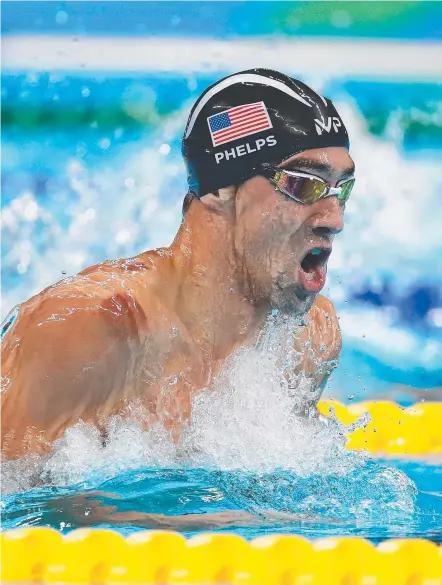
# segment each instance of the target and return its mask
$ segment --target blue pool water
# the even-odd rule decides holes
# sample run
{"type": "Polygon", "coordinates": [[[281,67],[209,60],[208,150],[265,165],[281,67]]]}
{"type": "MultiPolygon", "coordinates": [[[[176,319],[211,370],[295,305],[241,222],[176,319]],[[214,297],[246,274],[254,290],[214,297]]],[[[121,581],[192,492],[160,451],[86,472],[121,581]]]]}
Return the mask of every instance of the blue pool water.
{"type": "MultiPolygon", "coordinates": [[[[363,536],[375,542],[391,537],[424,537],[442,544],[442,466],[416,462],[380,460],[367,462],[364,467],[343,477],[339,474],[300,476],[287,470],[279,469],[260,474],[243,471],[213,471],[202,469],[139,467],[103,481],[106,470],[98,470],[79,484],[61,487],[43,487],[5,496],[3,502],[3,529],[25,526],[51,526],[65,533],[80,526],[91,525],[115,529],[126,535],[144,528],[128,522],[118,526],[106,521],[99,513],[100,506],[112,506],[115,512],[132,511],[175,515],[192,514],[206,514],[229,510],[245,510],[253,513],[262,510],[298,514],[299,518],[278,520],[271,516],[259,526],[235,526],[234,520],[228,528],[212,528],[236,533],[248,538],[267,533],[297,533],[313,539],[329,535],[348,535],[363,536]],[[82,514],[82,522],[74,517],[82,514]]],[[[194,534],[198,530],[183,529],[186,535],[194,534]]]]}

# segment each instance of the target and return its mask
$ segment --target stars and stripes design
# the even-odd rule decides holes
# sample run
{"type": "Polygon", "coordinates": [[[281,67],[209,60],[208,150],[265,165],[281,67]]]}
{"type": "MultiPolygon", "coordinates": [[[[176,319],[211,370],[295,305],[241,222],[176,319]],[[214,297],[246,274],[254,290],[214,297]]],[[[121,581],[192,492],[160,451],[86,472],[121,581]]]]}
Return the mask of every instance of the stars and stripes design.
{"type": "Polygon", "coordinates": [[[217,146],[273,127],[265,105],[262,101],[256,103],[241,105],[211,116],[207,119],[212,140],[213,145],[217,146]]]}

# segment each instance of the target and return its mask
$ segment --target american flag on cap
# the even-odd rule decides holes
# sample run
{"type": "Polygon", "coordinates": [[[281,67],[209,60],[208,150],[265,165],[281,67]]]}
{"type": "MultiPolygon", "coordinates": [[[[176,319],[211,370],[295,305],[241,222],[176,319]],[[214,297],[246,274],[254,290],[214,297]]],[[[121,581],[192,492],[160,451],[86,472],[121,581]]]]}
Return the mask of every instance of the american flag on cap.
{"type": "Polygon", "coordinates": [[[217,146],[273,127],[265,105],[263,101],[259,102],[237,106],[215,115],[208,117],[208,123],[213,145],[217,146]]]}

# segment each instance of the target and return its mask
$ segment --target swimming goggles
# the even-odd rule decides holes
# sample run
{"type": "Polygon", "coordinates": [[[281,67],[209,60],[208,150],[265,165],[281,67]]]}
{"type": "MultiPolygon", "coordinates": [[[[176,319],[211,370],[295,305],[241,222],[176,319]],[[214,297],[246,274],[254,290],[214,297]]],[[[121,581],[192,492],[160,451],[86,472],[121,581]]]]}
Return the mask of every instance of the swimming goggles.
{"type": "Polygon", "coordinates": [[[349,198],[355,182],[354,178],[348,179],[340,182],[337,187],[333,187],[321,178],[302,172],[285,170],[277,167],[264,167],[264,176],[274,184],[276,189],[297,202],[305,204],[312,204],[325,197],[336,196],[341,203],[345,204],[349,198]]]}

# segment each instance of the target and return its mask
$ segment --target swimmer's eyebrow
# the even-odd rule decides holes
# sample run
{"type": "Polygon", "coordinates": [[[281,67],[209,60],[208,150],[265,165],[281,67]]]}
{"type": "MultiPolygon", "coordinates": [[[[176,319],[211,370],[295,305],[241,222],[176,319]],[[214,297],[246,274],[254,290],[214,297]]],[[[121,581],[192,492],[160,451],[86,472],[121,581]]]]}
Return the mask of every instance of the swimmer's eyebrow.
{"type": "MultiPolygon", "coordinates": [[[[319,177],[321,173],[331,173],[333,169],[332,165],[318,161],[314,161],[307,159],[301,158],[291,162],[290,165],[283,166],[284,169],[294,171],[300,171],[319,175],[319,177]]],[[[342,178],[353,177],[355,170],[355,165],[353,164],[341,170],[340,177],[342,178]]]]}

